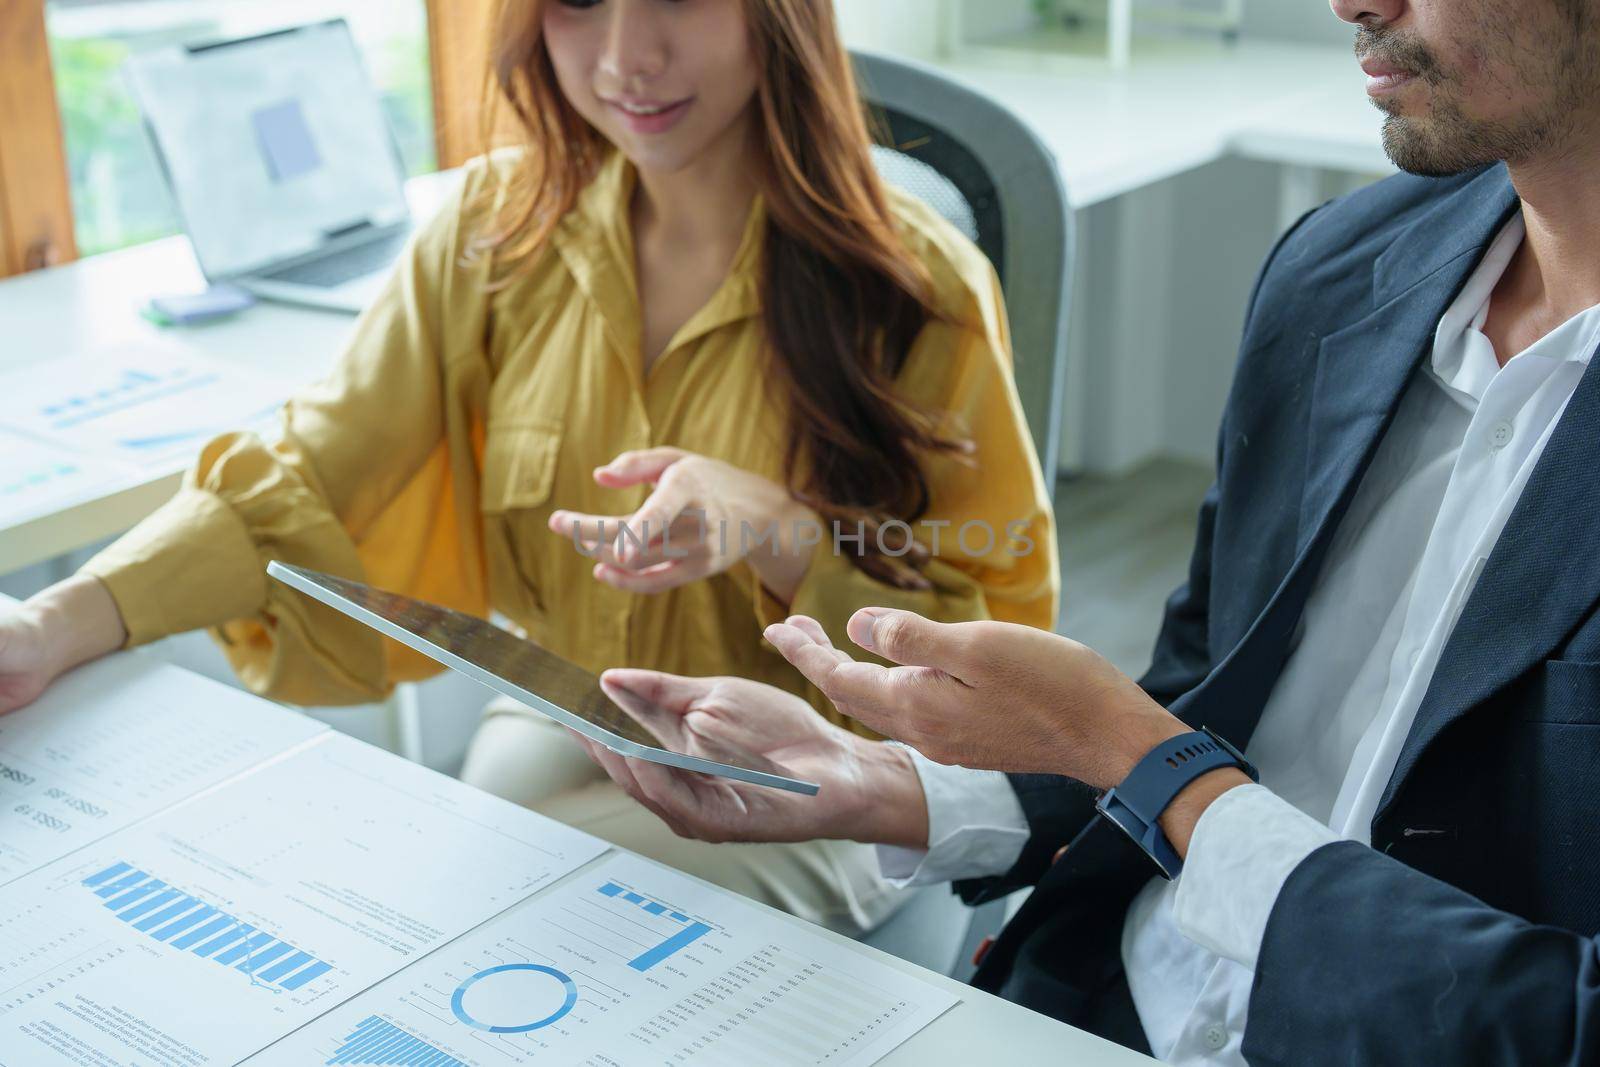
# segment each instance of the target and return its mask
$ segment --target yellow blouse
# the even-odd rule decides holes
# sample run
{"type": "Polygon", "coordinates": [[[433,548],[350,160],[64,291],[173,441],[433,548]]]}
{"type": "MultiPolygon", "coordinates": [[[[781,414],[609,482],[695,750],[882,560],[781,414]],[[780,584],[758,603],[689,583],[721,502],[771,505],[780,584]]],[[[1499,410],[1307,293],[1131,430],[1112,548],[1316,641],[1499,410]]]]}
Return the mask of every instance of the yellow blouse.
{"type": "Polygon", "coordinates": [[[893,203],[907,242],[933,275],[938,314],[918,337],[899,382],[908,399],[950,415],[976,446],[976,465],[930,458],[931,520],[950,520],[927,574],[935,588],[907,593],[874,581],[822,543],[788,610],[772,601],[747,565],[655,596],[621,592],[592,578],[592,562],[545,525],[553,508],[622,516],[640,505],[648,489],[601,489],[590,473],[624,450],[672,444],[782,481],[782,425],[763,383],[758,268],[765,214],[756,203],[728,278],[644,375],[629,207],[635,172],[619,157],[604,167],[528,269],[502,290],[486,293],[487,265],[461,259],[475,219],[473,199],[499,161],[470,164],[462,191],[419,233],[330,376],[286,404],[278,443],[238,433],[209,442],[173,500],[85,566],[109,586],[135,645],[194,628],[211,627],[244,683],[261,694],[300,704],[363,703],[437,671],[438,665],[264,576],[265,562],[277,558],[482,615],[497,610],[543,645],[593,671],[626,664],[692,675],[728,674],[758,679],[804,695],[836,722],[841,718],[760,636],[790,611],[814,616],[838,642],[853,610],[868,605],[902,606],[945,621],[991,617],[1049,628],[1056,614],[1058,569],[1049,500],[1010,374],[1009,339],[998,286],[990,265],[970,243],[918,200],[896,194],[893,203]],[[969,520],[984,520],[1000,535],[985,556],[963,556],[953,534],[969,520]],[[1004,533],[1017,520],[1034,548],[1023,555],[1004,533]]]}

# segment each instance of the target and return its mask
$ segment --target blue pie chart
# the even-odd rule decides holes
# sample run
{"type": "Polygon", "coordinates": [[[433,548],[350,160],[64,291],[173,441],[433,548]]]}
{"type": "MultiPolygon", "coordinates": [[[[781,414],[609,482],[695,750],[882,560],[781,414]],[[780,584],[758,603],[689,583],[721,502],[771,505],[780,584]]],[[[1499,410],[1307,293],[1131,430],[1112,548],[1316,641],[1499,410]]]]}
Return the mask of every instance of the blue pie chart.
{"type": "Polygon", "coordinates": [[[569,1013],[577,1002],[578,990],[571,977],[552,967],[531,963],[508,963],[479,971],[460,984],[451,998],[451,1011],[462,1023],[484,1032],[503,1034],[527,1033],[551,1025],[569,1013]]]}

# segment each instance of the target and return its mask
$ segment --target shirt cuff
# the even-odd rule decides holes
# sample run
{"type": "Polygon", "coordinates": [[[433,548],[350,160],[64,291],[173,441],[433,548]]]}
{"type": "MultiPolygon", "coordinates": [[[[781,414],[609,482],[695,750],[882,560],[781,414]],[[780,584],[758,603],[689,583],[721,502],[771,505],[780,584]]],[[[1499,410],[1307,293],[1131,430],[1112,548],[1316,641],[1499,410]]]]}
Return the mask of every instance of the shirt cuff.
{"type": "Polygon", "coordinates": [[[1005,774],[937,764],[909,748],[926,798],[929,818],[929,849],[922,850],[882,845],[876,846],[880,869],[885,879],[898,888],[1001,875],[1014,866],[1029,836],[1027,818],[1005,774]]]}
{"type": "Polygon", "coordinates": [[[1176,890],[1173,916],[1179,931],[1202,947],[1251,969],[1255,967],[1272,908],[1288,876],[1312,851],[1339,839],[1332,831],[1264,787],[1254,784],[1229,789],[1208,806],[1196,825],[1176,890]]]}
{"type": "Polygon", "coordinates": [[[201,489],[186,487],[132,530],[89,561],[79,572],[98,577],[110,591],[128,633],[127,647],[138,646],[176,633],[205,628],[257,613],[267,599],[266,579],[259,553],[242,519],[217,495],[201,489]]]}

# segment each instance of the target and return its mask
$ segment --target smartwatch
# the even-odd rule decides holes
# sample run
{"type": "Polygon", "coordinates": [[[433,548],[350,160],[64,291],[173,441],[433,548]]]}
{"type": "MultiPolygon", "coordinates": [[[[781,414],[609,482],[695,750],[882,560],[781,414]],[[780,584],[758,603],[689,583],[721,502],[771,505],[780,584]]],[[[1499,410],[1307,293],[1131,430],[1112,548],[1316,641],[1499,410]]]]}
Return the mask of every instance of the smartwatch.
{"type": "Polygon", "coordinates": [[[1204,728],[1169,739],[1148,753],[1120,784],[1100,797],[1096,805],[1099,814],[1119,828],[1153,860],[1163,877],[1174,880],[1182,870],[1182,862],[1158,824],[1159,817],[1182,790],[1194,780],[1215,769],[1235,766],[1255,781],[1259,781],[1259,773],[1234,746],[1208,728],[1204,728]]]}

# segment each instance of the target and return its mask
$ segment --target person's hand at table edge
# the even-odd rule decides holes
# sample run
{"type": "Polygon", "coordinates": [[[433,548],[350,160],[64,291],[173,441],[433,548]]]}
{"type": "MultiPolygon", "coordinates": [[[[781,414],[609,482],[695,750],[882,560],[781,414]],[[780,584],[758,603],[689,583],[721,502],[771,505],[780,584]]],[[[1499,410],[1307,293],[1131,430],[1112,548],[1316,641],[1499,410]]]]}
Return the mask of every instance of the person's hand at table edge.
{"type": "Polygon", "coordinates": [[[96,578],[80,574],[48,588],[13,609],[0,610],[0,715],[20,708],[34,701],[56,677],[74,667],[119,649],[128,637],[120,613],[108,589],[96,578]]]}

